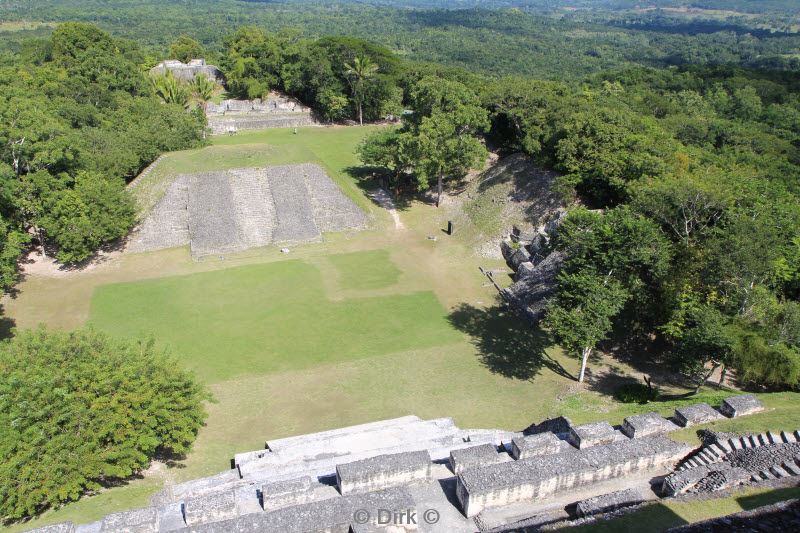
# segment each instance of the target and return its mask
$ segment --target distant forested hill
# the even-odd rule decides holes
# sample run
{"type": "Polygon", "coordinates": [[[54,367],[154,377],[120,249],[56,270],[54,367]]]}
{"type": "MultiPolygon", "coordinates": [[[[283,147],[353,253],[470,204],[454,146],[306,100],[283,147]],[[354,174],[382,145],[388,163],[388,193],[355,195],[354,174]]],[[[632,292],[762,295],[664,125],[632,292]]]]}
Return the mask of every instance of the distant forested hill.
{"type": "MultiPolygon", "coordinates": [[[[222,50],[224,37],[239,26],[255,25],[269,31],[296,27],[306,36],[347,35],[371,39],[410,59],[463,67],[495,75],[520,75],[552,79],[578,78],[617,67],[639,64],[653,66],[720,63],[794,70],[800,68],[800,35],[787,32],[772,34],[770,22],[747,19],[732,23],[716,18],[708,19],[700,32],[698,19],[691,19],[692,31],[670,18],[658,17],[649,12],[616,14],[610,12],[562,11],[555,9],[569,3],[550,1],[490,2],[486,5],[520,5],[524,9],[407,9],[367,3],[319,3],[302,0],[259,2],[236,0],[35,0],[0,3],[0,19],[55,22],[76,20],[95,23],[117,35],[138,40],[154,60],[164,54],[169,43],[179,34],[187,34],[199,40],[212,54],[222,50]]],[[[444,6],[442,1],[390,1],[397,6],[444,6]]],[[[21,35],[0,33],[5,46],[21,46],[21,35]]],[[[626,2],[610,1],[599,5],[613,7],[626,2]]],[[[471,1],[446,4],[470,7],[471,1]]],[[[777,0],[769,5],[791,4],[777,0]]]]}

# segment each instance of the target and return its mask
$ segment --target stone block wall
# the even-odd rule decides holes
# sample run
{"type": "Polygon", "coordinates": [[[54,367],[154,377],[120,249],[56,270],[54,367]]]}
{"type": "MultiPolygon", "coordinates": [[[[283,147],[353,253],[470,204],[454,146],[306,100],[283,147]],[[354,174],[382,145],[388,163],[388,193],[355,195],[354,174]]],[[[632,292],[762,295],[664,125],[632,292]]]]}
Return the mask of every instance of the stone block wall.
{"type": "Polygon", "coordinates": [[[432,465],[430,456],[427,451],[416,451],[385,455],[381,455],[367,459],[339,465],[336,468],[336,478],[340,493],[344,495],[357,492],[367,492],[430,479],[432,465]]]}

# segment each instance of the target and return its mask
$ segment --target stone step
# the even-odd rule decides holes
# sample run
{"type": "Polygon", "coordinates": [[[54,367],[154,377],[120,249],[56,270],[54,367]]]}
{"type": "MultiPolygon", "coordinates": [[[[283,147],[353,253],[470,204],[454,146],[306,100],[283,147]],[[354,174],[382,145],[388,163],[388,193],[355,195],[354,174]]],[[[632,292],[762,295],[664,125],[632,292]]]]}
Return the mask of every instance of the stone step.
{"type": "Polygon", "coordinates": [[[234,456],[234,461],[237,466],[258,458],[269,452],[296,447],[307,443],[309,439],[327,439],[351,435],[363,435],[368,436],[370,432],[391,428],[403,428],[412,423],[423,421],[419,417],[411,415],[392,419],[373,422],[324,431],[306,435],[295,436],[272,440],[265,442],[265,449],[241,453],[234,456]]]}
{"type": "Polygon", "coordinates": [[[311,434],[295,436],[278,439],[267,440],[266,445],[270,450],[275,451],[296,446],[305,443],[309,438],[326,439],[350,435],[363,435],[367,432],[395,427],[404,427],[411,424],[424,421],[418,417],[413,415],[409,415],[392,419],[366,423],[313,433],[311,434]]]}
{"type": "Polygon", "coordinates": [[[782,431],[781,433],[781,437],[785,443],[793,443],[797,441],[797,440],[794,435],[790,432],[782,431]]]}
{"type": "Polygon", "coordinates": [[[770,467],[770,471],[778,478],[789,477],[790,475],[787,471],[780,466],[778,465],[772,465],[774,466],[770,467]]]}
{"type": "Polygon", "coordinates": [[[717,462],[717,456],[713,455],[711,452],[706,449],[702,449],[699,454],[699,457],[701,457],[705,463],[705,464],[709,464],[717,462]]]}
{"type": "Polygon", "coordinates": [[[751,435],[747,437],[753,448],[754,447],[759,447],[760,445],[759,441],[758,440],[757,435],[751,435]]]}
{"type": "Polygon", "coordinates": [[[732,449],[733,450],[738,450],[743,448],[742,443],[740,439],[735,439],[733,438],[728,440],[728,443],[732,449]]]}
{"type": "Polygon", "coordinates": [[[787,471],[790,475],[795,476],[800,475],[800,465],[793,461],[785,461],[782,465],[783,469],[787,471]]]}
{"type": "Polygon", "coordinates": [[[766,470],[760,472],[760,477],[761,475],[762,480],[768,480],[775,479],[775,476],[770,472],[766,470]]]}
{"type": "Polygon", "coordinates": [[[760,445],[764,446],[770,444],[768,437],[766,434],[767,433],[763,433],[758,435],[758,438],[760,445]]]}
{"type": "Polygon", "coordinates": [[[308,435],[306,439],[298,440],[294,438],[288,444],[282,439],[278,441],[268,441],[268,447],[272,452],[280,455],[283,462],[295,459],[313,458],[320,455],[340,455],[413,445],[417,443],[455,436],[461,432],[449,417],[441,419],[412,421],[405,424],[374,428],[368,432],[336,435],[318,434],[308,435]]]}
{"type": "Polygon", "coordinates": [[[721,458],[725,458],[727,456],[728,452],[729,451],[725,450],[721,445],[714,443],[709,446],[709,447],[717,456],[721,458]]]}
{"type": "Polygon", "coordinates": [[[769,441],[771,444],[775,444],[782,443],[782,438],[781,440],[779,436],[774,433],[768,430],[767,434],[769,441]]]}

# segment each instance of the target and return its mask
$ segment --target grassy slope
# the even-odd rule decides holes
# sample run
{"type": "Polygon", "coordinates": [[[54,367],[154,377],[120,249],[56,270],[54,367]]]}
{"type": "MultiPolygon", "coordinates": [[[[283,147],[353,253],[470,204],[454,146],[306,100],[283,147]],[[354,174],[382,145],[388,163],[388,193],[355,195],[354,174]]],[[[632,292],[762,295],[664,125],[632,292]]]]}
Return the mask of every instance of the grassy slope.
{"type": "MultiPolygon", "coordinates": [[[[577,387],[570,376],[577,374],[577,360],[549,346],[539,333],[496,308],[494,291],[476,269],[500,265],[471,255],[470,228],[461,225],[454,239],[440,235],[449,213],[413,201],[400,214],[409,229],[401,232],[387,229],[388,216],[373,206],[345,170],[356,163],[352,151],[367,129],[309,128],[294,136],[287,130],[248,133],[214,139],[215,146],[196,151],[171,154],[137,191],[146,199],[179,172],[312,161],[320,162],[340,185],[376,218],[376,229],[353,235],[329,235],[323,243],[293,248],[290,259],[270,248],[219,261],[192,262],[185,250],[125,255],[106,267],[64,278],[29,277],[21,284],[18,298],[5,300],[6,312],[22,327],[44,322],[54,326],[74,327],[92,316],[97,325],[125,335],[152,331],[207,380],[218,402],[208,405],[209,418],[188,458],[176,468],[165,469],[47,514],[27,527],[64,520],[87,522],[114,511],[147,505],[148,497],[164,483],[220,472],[234,452],[262,447],[264,440],[408,414],[424,417],[452,416],[461,427],[523,428],[546,417],[565,414],[577,422],[606,419],[618,424],[628,414],[652,410],[668,413],[678,401],[641,406],[618,404],[603,391],[577,387]],[[378,304],[358,316],[347,316],[352,310],[371,300],[378,304]],[[337,327],[309,323],[309,315],[339,322],[337,327]],[[412,309],[401,304],[409,297],[421,298],[412,309]],[[409,339],[397,333],[410,329],[409,339]]],[[[800,427],[800,407],[797,394],[763,395],[770,412],[714,425],[721,430],[800,427]]],[[[599,359],[591,368],[638,374],[618,361],[599,359]]],[[[728,393],[711,391],[689,401],[705,400],[713,403],[728,393]]],[[[688,441],[696,439],[693,429],[676,435],[688,441]]]]}

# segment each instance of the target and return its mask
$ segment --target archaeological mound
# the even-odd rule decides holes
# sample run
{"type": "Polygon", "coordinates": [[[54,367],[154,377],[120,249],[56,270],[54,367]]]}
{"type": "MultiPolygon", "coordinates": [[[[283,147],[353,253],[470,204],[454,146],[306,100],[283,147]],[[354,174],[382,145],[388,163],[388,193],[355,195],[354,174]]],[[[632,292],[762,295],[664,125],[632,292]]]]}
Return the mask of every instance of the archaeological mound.
{"type": "Polygon", "coordinates": [[[311,242],[320,240],[323,233],[364,229],[367,225],[367,217],[350,199],[345,196],[320,166],[312,164],[300,164],[258,168],[238,169],[182,175],[175,179],[157,205],[130,238],[128,250],[142,252],[189,245],[193,257],[236,252],[272,244],[311,242]]]}

